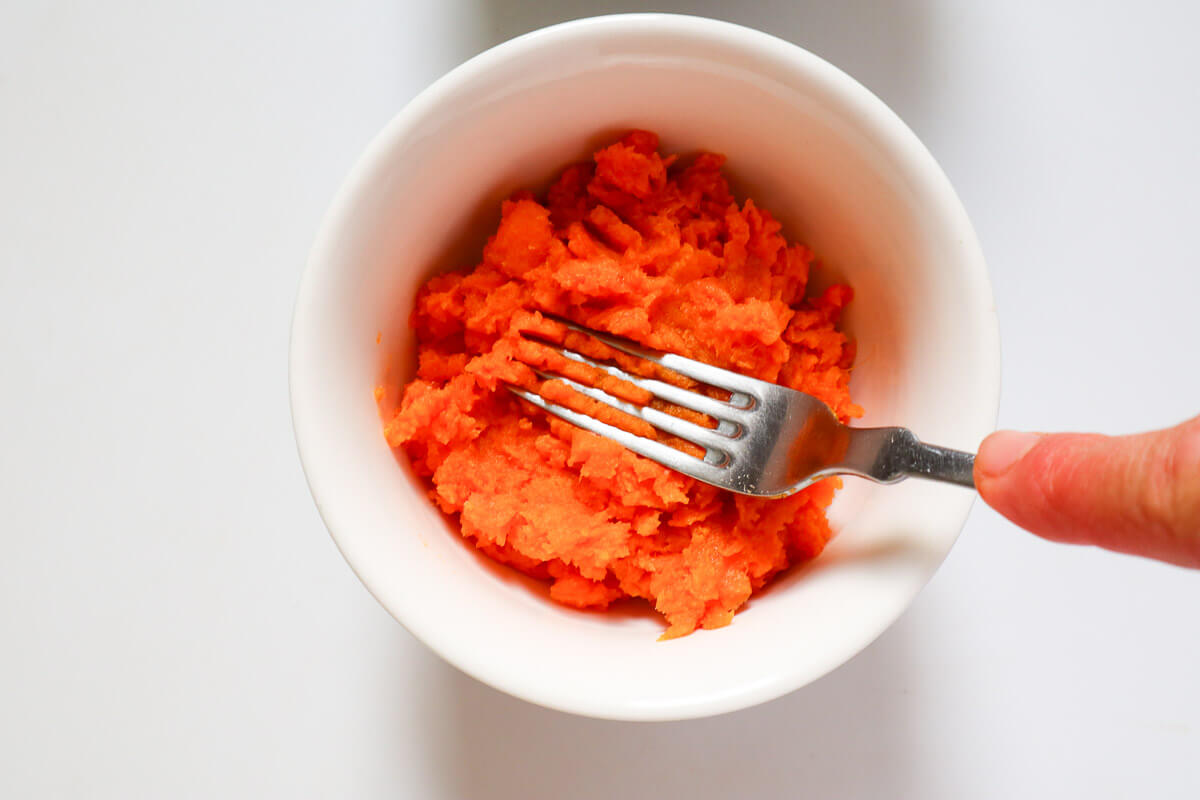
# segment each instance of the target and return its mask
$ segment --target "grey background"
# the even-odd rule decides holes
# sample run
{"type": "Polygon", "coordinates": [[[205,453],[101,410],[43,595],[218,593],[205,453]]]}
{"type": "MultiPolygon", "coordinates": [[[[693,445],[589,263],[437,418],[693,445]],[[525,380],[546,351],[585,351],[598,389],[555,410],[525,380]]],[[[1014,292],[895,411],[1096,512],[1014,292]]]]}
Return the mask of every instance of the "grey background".
{"type": "MultiPolygon", "coordinates": [[[[50,0],[0,5],[0,520],[0,797],[710,798],[727,797],[1194,797],[1200,794],[1200,576],[1171,567],[1036,541],[977,504],[958,547],[905,617],[857,659],[814,685],[759,708],[694,723],[631,725],[577,719],[518,702],[467,679],[425,651],[376,605],[339,557],[309,500],[292,442],[285,387],[290,308],[308,246],[332,193],[366,142],[402,104],[444,71],[486,47],[543,24],[593,13],[652,8],[635,3],[491,0],[306,2],[74,3],[50,0]]],[[[1196,185],[1200,184],[1197,5],[1182,1],[1145,3],[766,0],[762,2],[669,2],[654,7],[730,18],[798,42],[847,70],[893,106],[932,148],[972,213],[991,266],[1004,338],[1004,426],[1125,432],[1176,422],[1200,410],[1196,185]]]]}

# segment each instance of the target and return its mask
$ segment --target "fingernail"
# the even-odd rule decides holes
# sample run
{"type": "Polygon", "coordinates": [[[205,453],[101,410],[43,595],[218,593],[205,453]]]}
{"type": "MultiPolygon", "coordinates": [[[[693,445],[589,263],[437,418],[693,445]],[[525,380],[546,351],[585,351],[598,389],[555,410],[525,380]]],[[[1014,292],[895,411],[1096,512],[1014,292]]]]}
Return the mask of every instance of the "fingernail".
{"type": "Polygon", "coordinates": [[[990,436],[983,442],[977,457],[977,466],[981,474],[994,478],[1002,476],[1024,457],[1041,439],[1040,434],[1012,431],[1000,431],[990,436]]]}

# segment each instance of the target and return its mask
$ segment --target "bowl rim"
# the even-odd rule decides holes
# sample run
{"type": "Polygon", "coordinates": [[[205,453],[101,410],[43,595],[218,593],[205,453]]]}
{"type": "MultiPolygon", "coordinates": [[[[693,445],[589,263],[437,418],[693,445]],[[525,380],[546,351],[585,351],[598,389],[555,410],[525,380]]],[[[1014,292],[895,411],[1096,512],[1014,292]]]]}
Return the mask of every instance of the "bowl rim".
{"type": "MultiPolygon", "coordinates": [[[[489,669],[485,658],[474,657],[435,625],[420,624],[420,615],[385,600],[356,566],[354,537],[348,535],[315,466],[311,444],[320,421],[309,412],[303,392],[311,366],[303,334],[316,301],[315,287],[349,215],[355,193],[381,168],[392,148],[452,88],[472,81],[501,63],[545,45],[579,37],[601,37],[636,29],[747,48],[791,71],[801,73],[845,100],[868,122],[868,133],[924,180],[931,195],[937,198],[938,215],[962,234],[961,269],[965,271],[979,323],[975,334],[992,356],[979,366],[976,376],[991,383],[986,394],[993,398],[989,418],[993,427],[998,414],[1000,389],[1000,350],[998,321],[982,248],[962,204],[941,167],[912,130],[876,95],[842,70],[800,46],[760,30],[706,17],[661,13],[630,13],[588,17],[555,24],[510,39],[478,54],[441,76],[406,103],[368,144],[338,188],[320,224],[297,288],[289,339],[289,402],[298,455],[308,488],[328,532],[351,569],[376,600],[416,638],[450,664],[485,683],[518,698],[555,710],[599,718],[632,721],[655,721],[700,718],[739,710],[782,696],[828,674],[864,650],[904,613],[944,560],[944,555],[899,609],[875,629],[865,629],[845,655],[832,658],[821,672],[780,670],[774,680],[751,683],[670,704],[629,705],[583,697],[489,669]]],[[[946,553],[960,536],[974,500],[964,506],[957,532],[947,540],[946,553]]]]}

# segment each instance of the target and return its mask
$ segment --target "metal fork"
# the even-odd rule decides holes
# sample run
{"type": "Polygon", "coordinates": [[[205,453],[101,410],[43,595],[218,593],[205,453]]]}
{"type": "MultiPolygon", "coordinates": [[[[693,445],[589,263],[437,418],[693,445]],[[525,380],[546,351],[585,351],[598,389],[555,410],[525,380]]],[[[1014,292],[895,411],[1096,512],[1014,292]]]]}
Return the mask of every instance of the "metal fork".
{"type": "Polygon", "coordinates": [[[658,380],[640,377],[549,342],[536,339],[571,360],[593,367],[642,389],[668,403],[690,409],[717,420],[716,428],[709,428],[650,407],[629,403],[600,389],[560,376],[538,371],[542,378],[561,381],[577,392],[633,416],[705,450],[703,459],[661,442],[640,436],[552,402],[521,387],[506,385],[511,392],[547,412],[614,441],[643,456],[696,479],[741,494],[778,498],[792,494],[823,478],[840,474],[856,475],[882,483],[894,483],[911,475],[973,488],[973,454],[923,443],[906,427],[858,428],[842,425],[828,406],[817,397],[677,355],[653,351],[630,341],[585,328],[562,318],[547,316],[610,347],[729,393],[725,401],[658,380]]]}

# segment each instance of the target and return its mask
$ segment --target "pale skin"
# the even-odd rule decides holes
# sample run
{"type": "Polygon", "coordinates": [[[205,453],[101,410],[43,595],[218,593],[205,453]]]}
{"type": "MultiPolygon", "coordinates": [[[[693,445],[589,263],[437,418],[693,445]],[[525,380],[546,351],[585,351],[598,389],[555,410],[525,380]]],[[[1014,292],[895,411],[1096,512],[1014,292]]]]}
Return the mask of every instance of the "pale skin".
{"type": "Polygon", "coordinates": [[[974,476],[980,495],[990,505],[1017,525],[1049,540],[1074,544],[1086,544],[1193,568],[1200,568],[1200,416],[1171,428],[1126,436],[1105,436],[1097,434],[1038,434],[1001,430],[984,440],[976,458],[974,476]]]}

